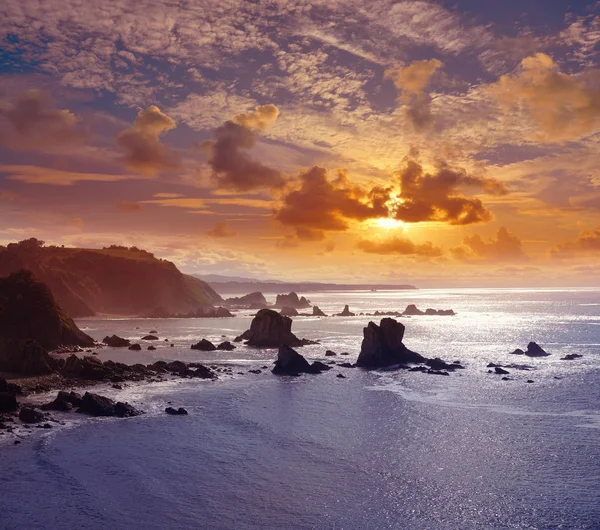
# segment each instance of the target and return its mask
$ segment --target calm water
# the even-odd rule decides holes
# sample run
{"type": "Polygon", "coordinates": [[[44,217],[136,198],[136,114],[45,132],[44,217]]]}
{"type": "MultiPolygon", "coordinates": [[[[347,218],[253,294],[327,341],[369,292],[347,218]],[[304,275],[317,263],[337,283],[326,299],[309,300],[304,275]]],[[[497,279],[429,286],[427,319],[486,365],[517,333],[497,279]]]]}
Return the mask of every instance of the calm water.
{"type": "MultiPolygon", "coordinates": [[[[352,311],[401,310],[410,302],[422,307],[453,308],[458,316],[405,318],[405,344],[424,355],[462,361],[468,369],[447,377],[405,372],[375,372],[338,368],[317,376],[278,379],[267,370],[257,376],[246,371],[272,363],[275,351],[239,348],[233,352],[200,352],[189,350],[190,343],[204,337],[214,341],[230,339],[247,328],[253,312],[241,312],[236,318],[217,320],[81,320],[79,324],[98,340],[112,332],[135,340],[154,329],[163,339],[155,352],[102,349],[99,358],[141,362],[176,358],[232,366],[234,374],[215,382],[185,381],[127,387],[111,394],[135,403],[148,413],[142,417],[124,420],[88,420],[73,416],[66,427],[28,438],[20,446],[0,446],[0,529],[206,528],[211,529],[309,529],[600,528],[600,290],[431,290],[414,292],[311,293],[310,298],[327,313],[338,312],[348,303],[352,311]],[[531,371],[511,370],[511,382],[487,373],[487,362],[529,364],[531,371]],[[507,355],[517,347],[524,348],[533,339],[553,355],[542,360],[507,355]],[[162,412],[167,403],[188,408],[188,417],[169,417],[162,412]],[[560,361],[567,352],[583,354],[577,361],[560,361]]],[[[336,360],[355,360],[368,316],[344,318],[295,318],[293,330],[302,337],[321,340],[321,345],[302,348],[301,352],[310,359],[322,359],[326,349],[352,354],[336,360]]]]}

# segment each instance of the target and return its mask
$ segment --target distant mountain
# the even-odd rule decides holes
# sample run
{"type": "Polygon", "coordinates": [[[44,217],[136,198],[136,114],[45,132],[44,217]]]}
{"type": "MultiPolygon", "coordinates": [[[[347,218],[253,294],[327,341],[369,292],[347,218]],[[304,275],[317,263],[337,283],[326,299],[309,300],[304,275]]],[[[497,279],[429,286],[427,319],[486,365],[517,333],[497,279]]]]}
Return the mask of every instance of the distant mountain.
{"type": "Polygon", "coordinates": [[[215,274],[209,274],[205,275],[193,274],[192,276],[209,283],[225,283],[230,282],[251,283],[255,282],[260,283],[265,281],[269,283],[284,283],[277,280],[260,280],[252,278],[231,276],[227,276],[215,274]]]}
{"type": "Polygon", "coordinates": [[[200,276],[217,292],[221,295],[238,294],[245,294],[253,292],[272,293],[280,294],[292,292],[303,293],[329,290],[334,291],[361,290],[414,290],[418,288],[416,286],[404,284],[400,285],[380,284],[343,284],[311,282],[285,282],[272,280],[260,281],[261,280],[238,278],[215,275],[200,276]],[[208,280],[209,277],[228,278],[225,280],[218,281],[212,280],[208,280]]]}
{"type": "Polygon", "coordinates": [[[151,253],[134,247],[113,246],[102,249],[88,249],[47,246],[34,238],[0,248],[0,276],[6,276],[16,271],[25,269],[32,271],[36,279],[49,286],[60,306],[72,317],[90,316],[99,313],[119,315],[146,315],[158,308],[173,313],[188,313],[221,302],[222,298],[205,282],[180,272],[174,264],[166,260],[158,259],[151,253]]]}

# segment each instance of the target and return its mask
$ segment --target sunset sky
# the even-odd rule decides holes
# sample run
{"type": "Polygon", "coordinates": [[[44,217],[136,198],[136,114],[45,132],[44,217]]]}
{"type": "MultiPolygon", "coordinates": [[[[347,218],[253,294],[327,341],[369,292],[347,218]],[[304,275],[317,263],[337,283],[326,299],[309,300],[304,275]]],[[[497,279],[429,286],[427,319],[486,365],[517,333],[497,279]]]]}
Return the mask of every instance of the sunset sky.
{"type": "Polygon", "coordinates": [[[2,0],[0,16],[0,244],[32,237],[67,246],[136,245],[175,262],[183,271],[275,279],[416,284],[420,286],[600,286],[600,1],[527,0],[495,2],[476,0],[180,0],[2,0]]]}

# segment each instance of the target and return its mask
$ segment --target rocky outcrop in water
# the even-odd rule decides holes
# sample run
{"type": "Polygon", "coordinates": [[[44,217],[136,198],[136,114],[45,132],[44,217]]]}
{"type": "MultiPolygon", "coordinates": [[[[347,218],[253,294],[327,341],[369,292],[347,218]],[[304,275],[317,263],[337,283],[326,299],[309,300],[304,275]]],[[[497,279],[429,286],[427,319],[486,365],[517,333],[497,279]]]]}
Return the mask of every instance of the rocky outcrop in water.
{"type": "Polygon", "coordinates": [[[226,299],[224,303],[228,307],[239,308],[258,309],[267,308],[268,306],[267,300],[261,292],[255,292],[248,294],[241,297],[235,297],[226,299]]]}
{"type": "Polygon", "coordinates": [[[355,316],[355,313],[350,312],[349,307],[348,305],[345,305],[343,311],[335,316],[350,317],[355,316]]]}
{"type": "Polygon", "coordinates": [[[172,407],[167,407],[164,412],[170,415],[188,415],[188,413],[186,409],[182,407],[180,407],[176,409],[172,407]]]}
{"type": "Polygon", "coordinates": [[[123,347],[127,347],[131,345],[130,340],[122,338],[114,334],[111,336],[107,336],[101,341],[105,344],[110,347],[116,347],[118,348],[123,347]]]}
{"type": "Polygon", "coordinates": [[[369,322],[368,326],[363,329],[363,339],[359,356],[357,362],[357,366],[371,369],[409,363],[422,363],[426,361],[426,358],[415,352],[408,349],[402,342],[404,334],[405,328],[403,324],[391,318],[383,318],[379,326],[373,322],[369,322]]]}
{"type": "Polygon", "coordinates": [[[225,341],[221,343],[216,347],[217,350],[226,351],[232,351],[236,349],[236,348],[232,343],[228,341],[225,341]]]}
{"type": "Polygon", "coordinates": [[[525,351],[518,349],[514,350],[511,354],[516,355],[525,355],[531,357],[543,357],[551,355],[548,353],[535,342],[530,342],[527,347],[525,351]]]}
{"type": "Polygon", "coordinates": [[[215,345],[206,339],[203,338],[202,340],[195,344],[191,344],[191,349],[203,351],[214,351],[218,348],[215,345]]]}
{"type": "Polygon", "coordinates": [[[313,311],[312,315],[314,316],[318,316],[323,317],[328,316],[317,306],[313,306],[313,311]]]}
{"type": "Polygon", "coordinates": [[[298,316],[299,314],[297,310],[295,308],[286,306],[281,309],[280,314],[290,317],[298,316]]]}
{"type": "Polygon", "coordinates": [[[304,373],[313,374],[317,374],[330,369],[330,367],[320,362],[316,361],[311,364],[300,354],[287,345],[282,345],[279,349],[277,358],[275,362],[275,366],[272,370],[272,373],[278,375],[289,375],[296,376],[304,373]]]}
{"type": "Polygon", "coordinates": [[[251,323],[250,329],[235,339],[236,341],[245,340],[249,346],[270,348],[284,345],[293,346],[303,346],[309,344],[315,344],[315,342],[305,339],[300,339],[291,332],[292,322],[291,318],[282,315],[270,309],[262,309],[256,314],[251,323]]]}
{"type": "Polygon", "coordinates": [[[275,301],[274,307],[278,308],[291,307],[295,309],[302,309],[307,308],[311,306],[310,301],[303,296],[299,298],[296,292],[292,292],[288,294],[278,294],[275,301]]]}
{"type": "Polygon", "coordinates": [[[140,415],[143,413],[126,402],[116,402],[109,398],[94,393],[86,392],[83,397],[78,412],[84,413],[93,416],[99,416],[108,417],[112,416],[121,417],[131,417],[140,415]]]}
{"type": "Polygon", "coordinates": [[[406,308],[402,314],[402,316],[420,316],[424,315],[437,316],[455,316],[456,313],[451,309],[447,310],[439,310],[428,308],[424,311],[420,310],[415,304],[409,304],[406,308]]]}

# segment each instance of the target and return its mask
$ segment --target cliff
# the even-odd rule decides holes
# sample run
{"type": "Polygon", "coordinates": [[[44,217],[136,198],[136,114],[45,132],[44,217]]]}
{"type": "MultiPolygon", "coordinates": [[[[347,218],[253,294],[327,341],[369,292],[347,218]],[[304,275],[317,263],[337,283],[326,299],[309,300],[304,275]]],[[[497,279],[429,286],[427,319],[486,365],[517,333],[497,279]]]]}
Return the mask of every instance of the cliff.
{"type": "Polygon", "coordinates": [[[222,301],[221,297],[206,283],[196,278],[181,273],[172,262],[155,258],[151,253],[139,249],[114,246],[102,249],[87,249],[46,246],[34,238],[0,248],[0,277],[24,269],[32,271],[36,279],[48,285],[60,306],[73,317],[91,316],[96,313],[127,315],[145,315],[157,308],[162,308],[170,313],[189,313],[222,301]]]}
{"type": "Polygon", "coordinates": [[[82,332],[58,305],[49,288],[44,284],[34,279],[33,274],[28,271],[18,271],[5,278],[0,278],[0,371],[31,374],[46,373],[53,369],[54,362],[45,351],[56,349],[62,346],[91,346],[95,343],[92,338],[82,332]]]}

